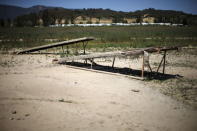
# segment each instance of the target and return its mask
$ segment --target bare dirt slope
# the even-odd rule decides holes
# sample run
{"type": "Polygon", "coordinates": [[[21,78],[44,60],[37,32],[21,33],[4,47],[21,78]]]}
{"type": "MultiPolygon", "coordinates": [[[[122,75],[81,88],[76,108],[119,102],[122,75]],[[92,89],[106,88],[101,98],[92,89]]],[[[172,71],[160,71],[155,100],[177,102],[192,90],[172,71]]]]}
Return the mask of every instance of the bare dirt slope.
{"type": "Polygon", "coordinates": [[[68,68],[63,65],[53,65],[51,62],[53,57],[22,55],[23,56],[1,55],[0,78],[0,131],[20,131],[24,130],[33,131],[52,131],[56,130],[61,131],[70,130],[68,131],[77,130],[120,131],[195,131],[197,127],[196,123],[197,119],[197,111],[174,100],[169,97],[162,94],[158,91],[148,87],[149,85],[145,85],[144,82],[123,77],[97,73],[74,69],[68,68]]]}

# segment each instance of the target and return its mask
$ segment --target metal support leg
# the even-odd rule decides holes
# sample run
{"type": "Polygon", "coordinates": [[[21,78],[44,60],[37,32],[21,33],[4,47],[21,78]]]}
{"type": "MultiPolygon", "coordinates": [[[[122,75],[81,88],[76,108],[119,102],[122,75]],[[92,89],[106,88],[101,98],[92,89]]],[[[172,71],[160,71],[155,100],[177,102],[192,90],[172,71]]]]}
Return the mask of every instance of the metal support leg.
{"type": "Polygon", "coordinates": [[[143,57],[142,64],[142,69],[141,76],[143,79],[144,75],[144,55],[143,57]]]}
{"type": "Polygon", "coordinates": [[[62,45],[62,51],[64,54],[64,49],[62,45]]]}
{"type": "Polygon", "coordinates": [[[75,51],[75,55],[78,55],[78,46],[79,45],[75,44],[76,50],[75,51]]]}
{"type": "Polygon", "coordinates": [[[94,61],[93,60],[95,59],[91,59],[91,69],[92,69],[94,61]]]}
{"type": "Polygon", "coordinates": [[[87,43],[83,42],[83,51],[84,49],[83,54],[85,55],[86,54],[85,49],[87,45],[87,43]]]}
{"type": "Polygon", "coordinates": [[[114,68],[115,58],[114,56],[112,64],[112,68],[114,68]]]}
{"type": "Polygon", "coordinates": [[[164,57],[165,56],[163,56],[161,61],[157,69],[157,74],[160,68],[162,63],[163,63],[164,57]]]}
{"type": "Polygon", "coordinates": [[[67,56],[68,58],[69,51],[69,47],[67,45],[66,47],[67,56]]]}
{"type": "Polygon", "coordinates": [[[87,64],[87,59],[85,59],[84,62],[84,64],[88,65],[87,64]]]}
{"type": "Polygon", "coordinates": [[[163,74],[165,74],[165,70],[166,58],[166,52],[165,50],[164,54],[163,58],[164,56],[163,67],[163,74]]]}
{"type": "Polygon", "coordinates": [[[148,66],[149,68],[151,73],[152,73],[152,69],[149,63],[148,62],[148,66]]]}

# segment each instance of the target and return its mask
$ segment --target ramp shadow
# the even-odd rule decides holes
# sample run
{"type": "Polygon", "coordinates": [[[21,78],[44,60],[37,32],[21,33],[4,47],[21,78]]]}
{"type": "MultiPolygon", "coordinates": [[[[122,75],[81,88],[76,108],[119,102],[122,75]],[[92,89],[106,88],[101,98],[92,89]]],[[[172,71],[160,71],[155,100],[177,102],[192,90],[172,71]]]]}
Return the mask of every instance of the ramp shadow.
{"type": "MultiPolygon", "coordinates": [[[[137,77],[141,77],[141,70],[134,69],[128,68],[112,67],[103,65],[95,64],[97,65],[93,65],[92,68],[94,70],[109,72],[113,73],[117,73],[125,75],[135,76],[137,77]]],[[[144,71],[144,77],[148,79],[149,80],[155,79],[156,80],[165,80],[179,77],[183,77],[179,75],[165,74],[158,72],[159,73],[152,71],[154,72],[144,71]]],[[[86,69],[91,69],[91,64],[87,63],[86,65],[86,63],[76,62],[69,62],[65,63],[65,65],[69,65],[78,67],[86,69]]]]}

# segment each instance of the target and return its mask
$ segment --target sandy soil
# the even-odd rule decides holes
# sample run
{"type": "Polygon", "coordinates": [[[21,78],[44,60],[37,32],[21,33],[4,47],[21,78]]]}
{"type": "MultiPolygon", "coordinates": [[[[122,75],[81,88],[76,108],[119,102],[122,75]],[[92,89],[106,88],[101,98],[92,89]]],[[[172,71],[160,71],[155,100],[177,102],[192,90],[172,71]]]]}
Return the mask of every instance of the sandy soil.
{"type": "Polygon", "coordinates": [[[51,62],[54,57],[50,56],[28,55],[15,56],[9,55],[1,55],[0,78],[0,131],[52,131],[56,130],[61,131],[70,130],[68,131],[76,130],[121,131],[195,131],[197,128],[197,111],[188,106],[181,103],[161,93],[153,88],[149,88],[150,84],[145,84],[145,82],[124,77],[91,72],[69,68],[64,65],[55,65],[51,62]]]}

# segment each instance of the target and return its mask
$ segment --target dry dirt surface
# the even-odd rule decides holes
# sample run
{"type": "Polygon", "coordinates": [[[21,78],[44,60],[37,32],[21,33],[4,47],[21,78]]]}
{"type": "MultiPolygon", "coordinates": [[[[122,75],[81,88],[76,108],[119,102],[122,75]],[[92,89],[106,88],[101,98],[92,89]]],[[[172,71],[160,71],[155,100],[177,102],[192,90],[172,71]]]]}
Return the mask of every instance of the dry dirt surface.
{"type": "Polygon", "coordinates": [[[150,84],[145,84],[145,82],[124,77],[85,71],[69,68],[64,65],[56,65],[52,64],[53,56],[27,55],[20,55],[16,56],[12,55],[0,55],[1,64],[0,69],[0,130],[3,131],[82,131],[149,131],[197,131],[197,111],[189,106],[175,100],[168,96],[162,94],[157,90],[153,88],[149,88],[150,84]]]}

